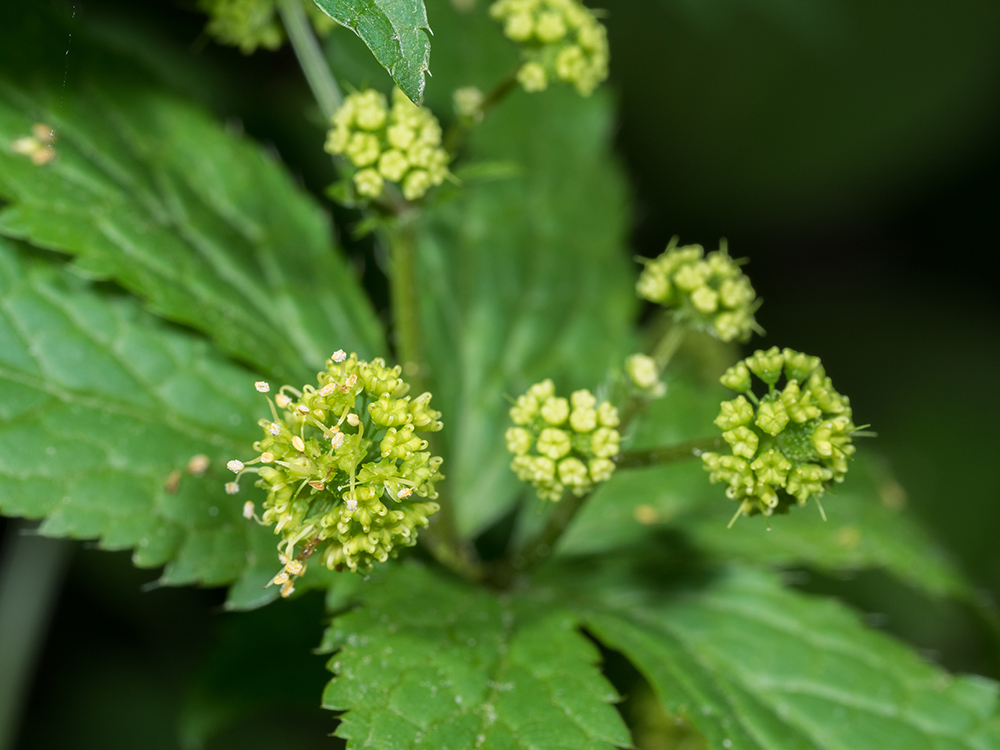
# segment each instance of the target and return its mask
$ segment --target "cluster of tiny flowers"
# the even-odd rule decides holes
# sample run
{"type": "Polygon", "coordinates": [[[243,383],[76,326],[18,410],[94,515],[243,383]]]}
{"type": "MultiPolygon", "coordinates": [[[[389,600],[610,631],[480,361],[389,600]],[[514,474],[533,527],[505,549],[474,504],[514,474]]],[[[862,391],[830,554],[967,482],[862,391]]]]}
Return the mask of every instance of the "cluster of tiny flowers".
{"type": "Polygon", "coordinates": [[[53,146],[56,139],[54,129],[43,123],[35,123],[32,127],[32,135],[19,138],[11,142],[11,151],[28,157],[35,165],[40,166],[50,163],[57,155],[53,146]]]}
{"type": "Polygon", "coordinates": [[[625,371],[632,385],[640,392],[647,397],[656,398],[663,396],[666,391],[666,386],[660,379],[659,369],[654,358],[641,353],[636,353],[627,358],[625,364],[625,371]]]}
{"type": "Polygon", "coordinates": [[[703,453],[702,460],[712,482],[726,482],[727,496],[741,504],[737,515],[784,513],[795,503],[803,506],[809,497],[819,498],[833,483],[842,481],[848,469],[848,458],[856,451],[851,439],[858,428],[853,423],[849,399],[836,391],[817,358],[787,349],[780,351],[775,347],[765,351],[760,350],[727,370],[721,379],[723,385],[741,393],[736,399],[722,403],[720,413],[715,422],[723,431],[723,438],[731,446],[732,454],[703,453]],[[768,386],[768,392],[759,398],[752,392],[751,372],[768,386]],[[783,389],[775,387],[783,374],[787,380],[783,389]]]}
{"type": "Polygon", "coordinates": [[[548,379],[531,387],[526,394],[519,397],[509,414],[516,426],[508,429],[505,436],[508,450],[514,455],[511,467],[520,480],[531,483],[541,499],[559,501],[567,489],[578,495],[583,495],[595,485],[610,478],[615,469],[614,457],[619,453],[620,435],[616,428],[620,422],[617,409],[607,402],[599,403],[589,390],[578,390],[569,399],[556,397],[554,383],[548,379]]]}
{"type": "MultiPolygon", "coordinates": [[[[287,596],[309,558],[315,556],[325,567],[363,572],[397,554],[397,547],[415,545],[417,528],[428,526],[428,517],[437,511],[435,483],[443,478],[438,470],[443,460],[427,451],[428,444],[417,433],[441,430],[440,413],[430,407],[431,394],[407,397],[409,386],[400,378],[400,367],[388,368],[380,358],[367,362],[338,350],[327,362],[326,370],[319,373],[317,386],[307,385],[300,391],[284,385],[271,401],[272,418],[259,421],[265,436],[252,446],[260,454],[252,461],[231,460],[228,465],[238,478],[225,487],[231,495],[239,491],[239,476],[256,473],[258,486],[268,492],[260,519],[282,537],[278,547],[284,567],[273,580],[287,596]]],[[[253,518],[256,510],[251,500],[245,503],[244,517],[253,518]]],[[[255,384],[258,391],[268,394],[270,385],[262,381],[255,384]]]]}
{"type": "Polygon", "coordinates": [[[593,13],[577,0],[498,0],[490,8],[491,17],[504,24],[504,32],[507,37],[521,45],[524,62],[517,74],[517,80],[527,92],[544,91],[552,77],[572,84],[581,95],[589,96],[597,86],[607,78],[609,56],[606,30],[593,13]]]}
{"type": "Polygon", "coordinates": [[[352,178],[358,195],[375,199],[381,195],[386,180],[400,184],[404,197],[410,201],[422,198],[430,188],[441,184],[449,176],[447,152],[441,147],[442,131],[438,121],[428,109],[414,105],[399,89],[394,89],[391,110],[387,104],[385,96],[373,89],[349,95],[333,118],[325,148],[330,154],[346,156],[357,170],[352,178]]]}
{"type": "MultiPolygon", "coordinates": [[[[206,31],[220,43],[238,47],[245,54],[250,54],[259,47],[275,50],[284,43],[285,37],[277,12],[277,0],[199,0],[198,8],[210,16],[206,31]]],[[[301,0],[318,34],[327,34],[336,24],[332,19],[320,10],[312,0],[301,0]]]]}
{"type": "Polygon", "coordinates": [[[677,318],[724,341],[747,341],[753,331],[760,331],[753,315],[757,307],[755,290],[737,262],[729,257],[724,240],[719,250],[705,254],[701,245],[693,245],[676,247],[676,237],[659,257],[647,261],[637,283],[637,292],[640,297],[673,309],[677,318]]]}

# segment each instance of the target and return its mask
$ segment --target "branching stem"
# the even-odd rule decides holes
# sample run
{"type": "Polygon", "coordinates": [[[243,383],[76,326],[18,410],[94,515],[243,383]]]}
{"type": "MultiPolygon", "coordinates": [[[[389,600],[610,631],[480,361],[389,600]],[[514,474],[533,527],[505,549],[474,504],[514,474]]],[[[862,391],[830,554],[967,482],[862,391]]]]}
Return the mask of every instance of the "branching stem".
{"type": "Polygon", "coordinates": [[[344,101],[339,87],[330,70],[329,66],[312,29],[308,18],[300,0],[279,0],[278,6],[284,26],[297,58],[324,118],[329,121],[344,101]]]}

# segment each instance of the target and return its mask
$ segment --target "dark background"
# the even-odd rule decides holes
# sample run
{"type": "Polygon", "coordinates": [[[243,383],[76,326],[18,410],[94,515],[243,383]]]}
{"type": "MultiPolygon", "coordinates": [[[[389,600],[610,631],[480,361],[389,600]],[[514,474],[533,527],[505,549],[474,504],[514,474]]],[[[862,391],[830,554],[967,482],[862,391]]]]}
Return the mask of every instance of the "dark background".
{"type": "MultiPolygon", "coordinates": [[[[606,0],[614,91],[621,105],[616,146],[635,188],[632,252],[655,256],[673,235],[709,246],[725,235],[734,255],[752,259],[748,271],[765,303],[758,316],[771,343],[819,353],[841,391],[850,394],[858,422],[871,422],[907,491],[912,510],[984,590],[1000,600],[1000,459],[1000,313],[996,304],[1000,200],[1000,4],[987,0],[606,0]]],[[[326,678],[322,659],[309,653],[320,637],[322,601],[316,596],[248,615],[223,614],[219,591],[142,589],[157,573],[132,569],[127,557],[75,545],[27,701],[18,747],[142,748],[210,747],[329,747],[333,718],[315,707],[326,678]]],[[[318,152],[323,132],[306,118],[310,99],[290,50],[245,57],[207,41],[195,10],[167,0],[90,0],[61,4],[77,14],[75,22],[168,55],[186,92],[277,150],[306,184],[319,194],[329,179],[318,152]]],[[[985,625],[964,608],[923,598],[875,573],[846,582],[811,575],[800,577],[806,589],[840,594],[950,669],[1000,676],[1000,664],[985,625]]],[[[378,300],[385,294],[370,263],[365,276],[378,300]]],[[[368,248],[351,248],[360,262],[368,248]]]]}

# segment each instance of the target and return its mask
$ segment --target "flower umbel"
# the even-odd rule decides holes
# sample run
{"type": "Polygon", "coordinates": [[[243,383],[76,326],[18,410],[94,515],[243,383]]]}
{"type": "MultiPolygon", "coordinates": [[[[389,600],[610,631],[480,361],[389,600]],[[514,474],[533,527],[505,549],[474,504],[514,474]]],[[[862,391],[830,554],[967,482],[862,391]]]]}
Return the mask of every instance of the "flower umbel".
{"type": "Polygon", "coordinates": [[[787,349],[774,347],[766,351],[760,350],[727,370],[721,379],[722,384],[741,393],[736,399],[723,402],[715,422],[723,431],[723,437],[730,446],[733,454],[703,453],[702,460],[712,482],[726,482],[726,494],[741,505],[736,515],[787,513],[793,504],[804,505],[811,496],[817,499],[835,482],[842,482],[848,470],[848,459],[856,451],[851,439],[859,429],[853,424],[849,399],[835,391],[818,358],[787,349]],[[759,398],[752,393],[751,372],[768,386],[768,392],[759,398]],[[783,375],[786,381],[783,389],[776,388],[783,375]]]}
{"type": "Polygon", "coordinates": [[[418,528],[428,526],[427,518],[437,511],[435,483],[443,479],[439,469],[443,460],[427,451],[428,443],[416,433],[441,430],[440,413],[431,408],[429,392],[411,399],[399,367],[389,368],[380,358],[368,362],[336,353],[319,374],[317,386],[305,385],[301,391],[284,385],[270,404],[273,418],[259,421],[264,437],[253,445],[259,457],[245,463],[235,459],[228,465],[239,477],[248,472],[257,473],[257,485],[267,491],[261,522],[274,527],[285,567],[272,583],[282,584],[302,574],[307,559],[315,555],[325,567],[363,572],[397,554],[398,548],[415,545],[418,528]]]}
{"type": "MultiPolygon", "coordinates": [[[[210,15],[206,31],[220,43],[239,47],[244,54],[250,54],[260,47],[273,50],[281,46],[286,38],[278,17],[276,0],[199,0],[198,8],[210,15]]],[[[303,0],[303,5],[317,33],[325,36],[336,24],[332,19],[320,10],[312,0],[303,0]]]]}
{"type": "Polygon", "coordinates": [[[607,78],[609,57],[606,29],[589,9],[576,0],[498,0],[490,8],[490,14],[496,20],[503,23],[505,35],[521,46],[523,63],[517,74],[517,79],[526,92],[544,91],[551,79],[561,80],[573,85],[582,96],[589,96],[597,86],[607,78]]]}
{"type": "Polygon", "coordinates": [[[354,187],[358,195],[367,198],[378,198],[382,193],[386,180],[400,185],[405,198],[412,201],[423,197],[430,188],[441,184],[448,176],[448,153],[441,147],[442,133],[440,125],[429,109],[415,106],[399,89],[394,89],[391,109],[382,93],[371,90],[350,94],[334,116],[325,147],[330,154],[346,156],[356,170],[353,176],[354,187]]]}
{"type": "Polygon", "coordinates": [[[730,258],[724,239],[720,244],[720,249],[706,254],[701,245],[677,246],[675,237],[662,255],[652,260],[644,261],[645,266],[636,287],[640,297],[672,309],[677,319],[724,341],[748,341],[753,331],[762,332],[754,319],[754,313],[759,306],[753,286],[740,268],[740,262],[730,258]]]}
{"type": "Polygon", "coordinates": [[[608,402],[599,403],[589,390],[574,391],[569,400],[556,396],[554,383],[548,379],[531,387],[526,394],[519,397],[509,414],[516,426],[506,431],[507,448],[515,456],[510,466],[520,480],[531,483],[541,499],[559,501],[567,489],[580,497],[590,491],[594,485],[610,478],[616,468],[612,459],[619,453],[620,434],[615,428],[620,424],[617,410],[608,402]]]}

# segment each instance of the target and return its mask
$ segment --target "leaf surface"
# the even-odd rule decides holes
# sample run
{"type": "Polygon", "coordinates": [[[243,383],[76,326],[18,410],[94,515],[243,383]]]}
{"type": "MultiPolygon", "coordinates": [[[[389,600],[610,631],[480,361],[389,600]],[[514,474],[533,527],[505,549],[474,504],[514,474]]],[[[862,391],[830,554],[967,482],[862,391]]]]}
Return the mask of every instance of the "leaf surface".
{"type": "Polygon", "coordinates": [[[39,247],[74,254],[77,268],[90,277],[115,280],[144,299],[156,313],[206,332],[227,353],[279,378],[299,380],[310,376],[333,350],[341,347],[369,357],[384,350],[379,324],[343,256],[333,247],[329,218],[290,178],[281,165],[257,145],[226,131],[200,110],[173,97],[128,83],[107,83],[108,77],[83,67],[78,72],[84,81],[62,90],[44,85],[26,86],[18,76],[0,77],[0,196],[11,204],[0,212],[0,233],[26,240],[39,247]],[[41,168],[11,149],[12,142],[29,135],[35,122],[47,123],[55,134],[56,159],[41,168]]]}
{"type": "Polygon", "coordinates": [[[625,654],[652,684],[668,712],[686,717],[706,736],[711,750],[985,750],[1000,747],[1000,704],[996,683],[976,676],[950,676],[889,637],[863,627],[855,614],[839,603],[784,590],[771,574],[736,569],[700,588],[638,596],[613,592],[586,617],[589,626],[606,645],[625,654]]]}
{"type": "Polygon", "coordinates": [[[350,29],[364,42],[376,59],[386,70],[400,89],[417,105],[422,101],[425,87],[425,74],[429,69],[430,47],[430,28],[423,0],[315,0],[318,7],[340,24],[350,29]]]}
{"type": "Polygon", "coordinates": [[[575,616],[559,608],[537,609],[532,603],[447,581],[420,567],[405,565],[378,575],[363,592],[363,607],[337,617],[327,634],[325,646],[337,650],[329,665],[336,675],[324,694],[325,707],[345,712],[336,734],[348,740],[348,748],[377,747],[383,750],[431,747],[441,750],[528,748],[595,750],[631,745],[628,732],[612,704],[619,697],[597,669],[598,651],[578,630],[575,616]]]}
{"type": "Polygon", "coordinates": [[[233,475],[224,467],[227,459],[244,454],[258,431],[255,416],[261,409],[252,385],[254,375],[214,353],[206,341],[156,320],[129,298],[98,293],[87,283],[0,240],[0,512],[44,520],[40,531],[46,535],[99,539],[103,549],[134,548],[134,563],[144,567],[166,565],[163,583],[228,584],[242,573],[262,544],[274,548],[267,531],[241,518],[242,499],[225,494],[223,486],[233,475]],[[202,477],[187,471],[188,460],[197,455],[206,455],[211,463],[202,477]]]}

